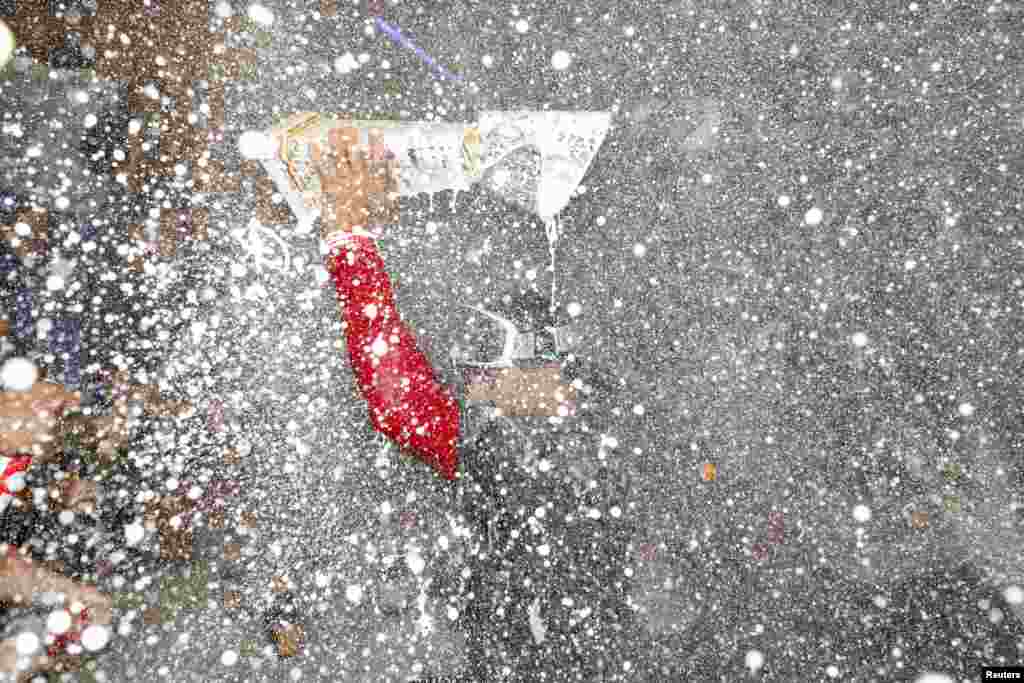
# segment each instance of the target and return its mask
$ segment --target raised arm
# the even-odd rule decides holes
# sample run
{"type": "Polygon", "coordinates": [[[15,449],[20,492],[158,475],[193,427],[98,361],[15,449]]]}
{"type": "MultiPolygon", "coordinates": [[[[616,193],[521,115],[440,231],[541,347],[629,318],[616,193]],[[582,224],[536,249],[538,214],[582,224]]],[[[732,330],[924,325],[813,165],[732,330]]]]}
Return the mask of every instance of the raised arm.
{"type": "MultiPolygon", "coordinates": [[[[327,268],[332,275],[341,310],[351,366],[370,410],[371,423],[379,431],[429,464],[445,479],[455,479],[457,468],[457,442],[459,435],[459,407],[450,392],[438,382],[430,362],[417,345],[413,332],[401,321],[385,266],[372,238],[358,233],[371,222],[371,211],[374,201],[389,195],[387,163],[373,165],[365,151],[358,148],[358,132],[354,127],[330,132],[330,153],[321,159],[319,150],[314,151],[325,195],[324,230],[328,245],[327,268]]],[[[379,136],[373,136],[370,143],[379,142],[379,136]]]]}
{"type": "Polygon", "coordinates": [[[430,362],[418,347],[413,333],[401,319],[395,303],[390,281],[372,238],[349,235],[334,244],[327,258],[341,308],[351,365],[361,390],[369,405],[372,423],[376,429],[421,458],[448,480],[456,477],[459,428],[459,407],[448,389],[438,382],[430,362]]]}

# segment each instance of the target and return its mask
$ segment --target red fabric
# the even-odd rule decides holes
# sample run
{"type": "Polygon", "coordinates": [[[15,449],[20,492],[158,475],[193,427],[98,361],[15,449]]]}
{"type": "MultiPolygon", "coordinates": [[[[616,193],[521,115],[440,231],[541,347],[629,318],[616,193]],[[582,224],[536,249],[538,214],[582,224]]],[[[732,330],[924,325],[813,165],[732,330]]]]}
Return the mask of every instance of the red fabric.
{"type": "Polygon", "coordinates": [[[447,388],[438,383],[429,360],[418,348],[413,333],[402,321],[396,307],[391,284],[382,259],[371,238],[355,235],[348,241],[335,247],[327,258],[341,307],[351,365],[361,390],[369,405],[371,420],[376,429],[430,465],[445,479],[456,479],[457,461],[457,441],[460,429],[458,404],[447,388]]]}
{"type": "Polygon", "coordinates": [[[6,464],[6,466],[0,475],[0,495],[5,494],[14,495],[7,487],[8,478],[17,473],[24,473],[29,469],[33,456],[17,454],[12,456],[4,456],[10,458],[6,464]]]}

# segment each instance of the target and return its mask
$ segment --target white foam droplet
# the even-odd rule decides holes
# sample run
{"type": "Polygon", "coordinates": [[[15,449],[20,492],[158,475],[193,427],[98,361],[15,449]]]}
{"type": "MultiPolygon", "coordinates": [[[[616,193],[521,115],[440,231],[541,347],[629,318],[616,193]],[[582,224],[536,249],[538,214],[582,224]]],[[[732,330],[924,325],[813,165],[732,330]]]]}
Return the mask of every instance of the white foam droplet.
{"type": "Polygon", "coordinates": [[[90,651],[97,651],[102,649],[108,644],[110,637],[110,630],[104,626],[94,624],[86,627],[81,634],[81,642],[84,648],[90,651]]]}
{"type": "Polygon", "coordinates": [[[863,523],[869,521],[872,515],[871,511],[865,504],[858,504],[853,509],[853,514],[855,521],[863,523]]]}
{"type": "Polygon", "coordinates": [[[274,21],[274,13],[268,8],[259,4],[252,4],[248,10],[248,16],[255,22],[265,25],[271,25],[274,21]]]}
{"type": "Polygon", "coordinates": [[[582,312],[582,305],[577,302],[570,302],[567,307],[567,311],[570,317],[575,317],[579,316],[582,312]]]}
{"type": "Polygon", "coordinates": [[[358,61],[351,52],[348,52],[343,55],[338,57],[334,60],[334,69],[340,73],[346,74],[357,69],[359,65],[358,61]]]}
{"type": "Polygon", "coordinates": [[[859,348],[863,348],[867,345],[869,340],[867,335],[863,332],[858,332],[853,334],[850,339],[853,345],[859,348]]]}
{"type": "Polygon", "coordinates": [[[928,672],[922,675],[915,680],[915,683],[955,683],[955,680],[951,677],[944,674],[928,672]]]}
{"type": "Polygon", "coordinates": [[[1006,588],[1004,592],[1004,596],[1007,602],[1011,605],[1019,605],[1024,604],[1024,587],[1017,585],[1011,585],[1006,588]]]}
{"type": "Polygon", "coordinates": [[[519,19],[515,24],[515,28],[517,32],[521,33],[525,33],[529,30],[529,26],[528,22],[524,19],[519,19]]]}
{"type": "Polygon", "coordinates": [[[13,358],[5,362],[0,372],[0,382],[4,388],[10,391],[29,391],[35,383],[38,376],[38,370],[32,362],[25,358],[13,358]]]}
{"type": "Polygon", "coordinates": [[[357,584],[351,584],[346,589],[346,598],[351,602],[357,604],[361,602],[363,595],[363,588],[357,584]]]}
{"type": "Polygon", "coordinates": [[[383,338],[377,338],[373,343],[371,347],[371,351],[375,356],[380,357],[384,356],[388,352],[389,348],[387,343],[385,342],[383,338]]]}
{"type": "Polygon", "coordinates": [[[236,664],[238,660],[238,653],[231,650],[227,650],[222,653],[221,658],[221,663],[225,666],[232,666],[236,664]]]}
{"type": "Polygon", "coordinates": [[[804,220],[808,225],[813,226],[819,225],[823,219],[823,211],[817,207],[813,207],[806,212],[804,220]]]}
{"type": "Polygon", "coordinates": [[[16,649],[19,655],[27,656],[36,652],[40,646],[40,640],[38,636],[31,632],[22,632],[16,638],[16,649]]]}
{"type": "Polygon", "coordinates": [[[780,207],[785,208],[789,206],[791,202],[790,197],[786,195],[782,195],[778,197],[777,202],[780,207]]]}
{"type": "Polygon", "coordinates": [[[959,405],[958,410],[959,414],[963,417],[970,417],[974,414],[975,410],[974,406],[971,404],[966,402],[959,405]]]}
{"type": "Polygon", "coordinates": [[[134,546],[143,540],[145,533],[143,526],[137,523],[126,525],[125,530],[125,535],[126,543],[130,546],[134,546]]]}
{"type": "Polygon", "coordinates": [[[259,131],[252,130],[244,132],[239,138],[238,145],[240,154],[247,159],[266,159],[274,157],[274,145],[271,138],[259,131]]]}
{"type": "Polygon", "coordinates": [[[415,575],[419,576],[425,568],[425,561],[418,551],[412,550],[407,554],[406,563],[410,570],[415,575]]]}
{"type": "Polygon", "coordinates": [[[752,671],[756,671],[762,668],[764,663],[764,656],[759,650],[749,650],[745,657],[745,665],[752,671]]]}
{"type": "Polygon", "coordinates": [[[0,21],[0,67],[4,66],[12,56],[15,48],[15,40],[12,31],[8,28],[6,24],[0,21]]]}
{"type": "Polygon", "coordinates": [[[16,493],[24,489],[26,485],[26,478],[24,472],[19,472],[9,475],[5,481],[8,492],[16,493]]]}
{"type": "Polygon", "coordinates": [[[50,613],[47,619],[47,623],[46,628],[49,633],[58,634],[62,634],[66,632],[70,629],[72,622],[72,617],[68,611],[62,609],[50,613]]]}
{"type": "Polygon", "coordinates": [[[551,59],[552,67],[557,70],[565,70],[571,65],[572,59],[569,53],[564,50],[557,50],[553,55],[551,59]]]}

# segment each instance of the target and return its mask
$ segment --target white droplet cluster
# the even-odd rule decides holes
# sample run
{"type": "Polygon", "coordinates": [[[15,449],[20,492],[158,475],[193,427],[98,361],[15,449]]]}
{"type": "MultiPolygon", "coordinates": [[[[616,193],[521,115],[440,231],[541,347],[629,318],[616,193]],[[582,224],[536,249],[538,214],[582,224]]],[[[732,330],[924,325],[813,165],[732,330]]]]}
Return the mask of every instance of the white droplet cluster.
{"type": "Polygon", "coordinates": [[[865,504],[858,504],[853,509],[853,515],[855,520],[860,523],[864,523],[870,520],[872,515],[871,511],[865,504]]]}
{"type": "Polygon", "coordinates": [[[38,376],[38,370],[32,362],[25,358],[12,358],[5,362],[0,372],[0,383],[6,391],[29,391],[35,383],[38,376]]]}
{"type": "Polygon", "coordinates": [[[554,52],[551,61],[552,67],[557,70],[566,70],[571,64],[572,58],[568,52],[564,50],[558,50],[554,52]]]}
{"type": "Polygon", "coordinates": [[[81,641],[82,645],[86,650],[94,652],[103,649],[108,643],[110,639],[110,632],[108,628],[101,625],[94,624],[86,627],[81,634],[81,641]]]}

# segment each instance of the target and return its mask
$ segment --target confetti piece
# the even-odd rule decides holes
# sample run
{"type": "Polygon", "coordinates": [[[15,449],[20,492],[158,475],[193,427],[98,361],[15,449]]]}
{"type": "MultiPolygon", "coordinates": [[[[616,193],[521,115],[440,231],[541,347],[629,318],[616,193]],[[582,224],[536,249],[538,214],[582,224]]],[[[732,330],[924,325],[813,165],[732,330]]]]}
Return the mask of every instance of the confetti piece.
{"type": "Polygon", "coordinates": [[[717,469],[716,465],[711,463],[705,463],[703,470],[703,479],[706,481],[713,481],[716,479],[717,469]]]}
{"type": "Polygon", "coordinates": [[[422,49],[415,45],[410,39],[403,35],[399,28],[384,21],[380,16],[375,16],[375,25],[395,42],[400,46],[408,48],[414,52],[429,66],[443,78],[459,81],[464,79],[460,76],[452,74],[439,64],[422,49]]]}
{"type": "Polygon", "coordinates": [[[961,510],[961,502],[959,496],[946,496],[944,500],[945,511],[953,513],[959,513],[961,510]]]}
{"type": "Polygon", "coordinates": [[[208,428],[213,432],[220,432],[224,430],[224,410],[222,402],[218,400],[213,400],[210,405],[208,416],[208,428]]]}
{"type": "Polygon", "coordinates": [[[781,544],[784,540],[784,527],[783,512],[774,511],[769,513],[768,530],[768,542],[775,544],[781,544]]]}
{"type": "Polygon", "coordinates": [[[400,514],[399,518],[401,527],[406,530],[411,529],[416,525],[417,518],[415,512],[405,511],[400,514]]]}
{"type": "Polygon", "coordinates": [[[15,313],[15,332],[16,336],[23,339],[30,337],[34,329],[34,325],[32,301],[32,292],[27,288],[22,287],[18,292],[16,300],[15,313]]]}

